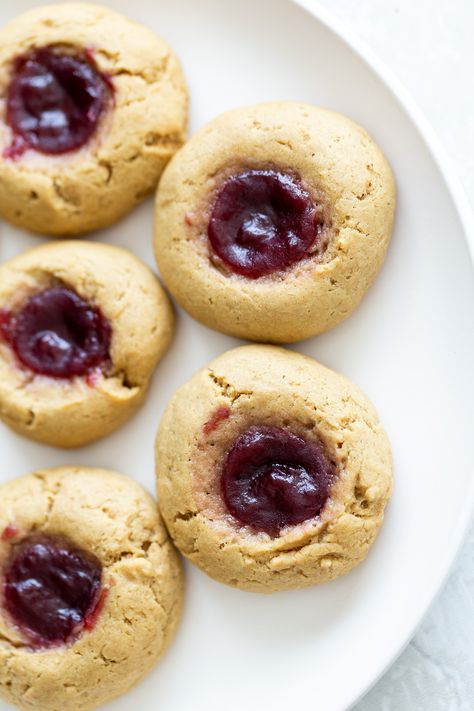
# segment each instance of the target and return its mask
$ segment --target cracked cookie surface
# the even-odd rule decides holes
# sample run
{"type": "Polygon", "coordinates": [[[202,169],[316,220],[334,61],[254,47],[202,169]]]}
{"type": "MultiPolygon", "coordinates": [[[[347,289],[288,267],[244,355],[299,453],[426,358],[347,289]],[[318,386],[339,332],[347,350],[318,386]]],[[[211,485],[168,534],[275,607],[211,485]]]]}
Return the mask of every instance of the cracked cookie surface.
{"type": "Polygon", "coordinates": [[[69,241],[46,244],[28,251],[0,266],[0,313],[17,314],[35,295],[63,287],[71,289],[92,307],[100,309],[110,328],[110,361],[83,376],[60,378],[37,374],[21,363],[8,341],[0,336],[0,418],[13,429],[32,439],[63,447],[77,447],[109,434],[127,420],[143,402],[154,369],[168,347],[174,329],[174,317],[171,305],[157,278],[143,262],[123,248],[89,242],[69,241]]]}
{"type": "Polygon", "coordinates": [[[340,114],[305,104],[280,102],[235,109],[216,118],[201,129],[176,155],[165,170],[157,193],[155,223],[155,254],[162,276],[176,300],[195,318],[210,327],[236,337],[280,343],[300,340],[324,331],[338,324],[354,310],[375,278],[383,262],[392,231],[395,206],[395,187],[391,170],[382,153],[364,129],[340,114]],[[250,174],[276,172],[297,179],[315,218],[315,239],[297,259],[279,258],[288,267],[267,273],[260,267],[260,278],[246,278],[247,265],[236,274],[213,248],[216,205],[237,235],[234,246],[240,260],[254,248],[259,258],[273,246],[285,252],[275,239],[275,233],[289,218],[275,202],[275,194],[269,207],[259,205],[254,215],[249,217],[248,204],[242,208],[242,222],[239,233],[227,199],[225,206],[219,205],[230,183],[250,174]]]}
{"type": "Polygon", "coordinates": [[[2,505],[0,509],[0,565],[2,569],[12,553],[31,533],[66,538],[79,548],[92,554],[102,565],[102,588],[106,593],[93,625],[83,631],[73,643],[41,651],[32,651],[28,641],[12,623],[1,600],[0,619],[0,694],[7,702],[29,711],[87,711],[126,692],[150,671],[171,640],[180,616],[183,592],[182,572],[178,556],[171,543],[153,500],[138,484],[123,476],[106,470],[78,467],[65,467],[42,470],[0,486],[2,505]]]}
{"type": "Polygon", "coordinates": [[[7,99],[15,59],[43,47],[51,47],[87,55],[110,84],[113,96],[95,132],[82,148],[59,155],[44,155],[30,148],[15,158],[4,157],[0,162],[0,214],[15,225],[49,235],[71,235],[84,233],[111,224],[140,202],[156,185],[165,165],[186,138],[188,97],[184,77],[178,60],[167,43],[154,33],[107,8],[92,4],[68,3],[34,9],[18,17],[0,31],[0,149],[7,157],[12,141],[12,131],[6,120],[7,99]]]}
{"type": "Polygon", "coordinates": [[[392,463],[390,445],[375,410],[366,397],[352,382],[308,357],[271,346],[254,345],[234,349],[217,358],[178,390],[165,412],[156,441],[157,490],[160,509],[171,536],[182,553],[214,579],[245,590],[271,592],[326,582],[348,572],[364,559],[380,528],[392,486],[392,463]],[[273,535],[244,526],[231,515],[224,502],[221,490],[223,464],[229,452],[242,433],[255,426],[262,428],[283,428],[306,441],[324,447],[336,471],[329,497],[319,514],[298,524],[285,527],[273,535]]]}

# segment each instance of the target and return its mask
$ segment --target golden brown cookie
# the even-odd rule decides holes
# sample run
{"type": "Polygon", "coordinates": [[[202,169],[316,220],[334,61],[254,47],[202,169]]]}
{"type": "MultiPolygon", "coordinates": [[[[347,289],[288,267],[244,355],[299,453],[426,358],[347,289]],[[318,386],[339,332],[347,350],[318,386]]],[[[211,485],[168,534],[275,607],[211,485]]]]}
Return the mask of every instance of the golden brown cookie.
{"type": "Polygon", "coordinates": [[[306,356],[271,346],[254,345],[238,348],[221,355],[178,390],[165,412],[156,441],[157,490],[160,509],[174,543],[191,561],[216,580],[249,591],[270,592],[326,582],[348,572],[365,557],[380,528],[392,485],[392,462],[389,442],[372,405],[353,383],[306,356]]]}
{"type": "Polygon", "coordinates": [[[187,123],[187,91],[179,61],[167,43],[150,30],[105,7],[92,4],[66,3],[33,9],[16,18],[0,31],[0,153],[0,215],[18,226],[49,235],[76,235],[109,225],[128,212],[155,187],[166,163],[185,140],[187,123]]]}
{"type": "Polygon", "coordinates": [[[193,136],[168,165],[159,186],[156,203],[155,252],[160,271],[173,296],[193,317],[212,328],[237,337],[274,342],[292,342],[318,334],[338,324],[351,313],[374,280],[382,264],[392,231],[395,203],[395,189],[392,173],[383,155],[366,131],[345,116],[310,105],[280,102],[236,109],[217,117],[193,136]]]}
{"type": "Polygon", "coordinates": [[[40,711],[88,711],[126,692],[147,674],[171,641],[180,616],[183,593],[181,566],[153,500],[138,484],[123,476],[106,470],[81,467],[65,467],[38,471],[0,486],[0,564],[3,595],[0,610],[0,697],[22,709],[40,711]]]}
{"type": "Polygon", "coordinates": [[[127,420],[142,403],[155,367],[167,348],[173,333],[174,319],[171,305],[157,278],[143,262],[124,249],[96,243],[78,241],[51,242],[28,251],[0,266],[0,417],[11,428],[29,438],[60,447],[77,447],[107,435],[127,420]]]}

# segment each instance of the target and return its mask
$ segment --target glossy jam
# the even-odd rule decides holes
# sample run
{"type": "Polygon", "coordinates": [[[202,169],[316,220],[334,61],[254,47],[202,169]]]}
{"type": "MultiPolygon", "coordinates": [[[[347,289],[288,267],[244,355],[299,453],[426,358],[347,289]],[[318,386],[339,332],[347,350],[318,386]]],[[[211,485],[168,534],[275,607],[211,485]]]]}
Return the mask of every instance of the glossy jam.
{"type": "Polygon", "coordinates": [[[318,515],[326,504],[335,474],[335,468],[321,444],[307,441],[286,429],[264,426],[253,426],[237,438],[224,463],[221,481],[222,495],[227,508],[234,518],[257,531],[265,532],[276,537],[284,527],[301,523],[318,515]]]}
{"type": "Polygon", "coordinates": [[[323,225],[320,209],[295,176],[274,170],[248,170],[232,176],[226,180],[216,198],[208,226],[208,238],[213,251],[231,271],[251,279],[255,279],[287,268],[304,258],[314,247],[320,236],[323,225]]]}
{"type": "Polygon", "coordinates": [[[3,311],[0,315],[0,335],[12,348],[22,364],[37,374],[60,378],[69,378],[86,375],[97,368],[106,366],[110,361],[109,351],[111,338],[111,326],[98,308],[85,301],[73,289],[63,286],[58,286],[47,289],[32,296],[21,310],[14,314],[3,311]]]}
{"type": "Polygon", "coordinates": [[[84,629],[88,628],[90,619],[94,618],[96,608],[101,598],[101,581],[102,571],[100,563],[93,557],[64,540],[45,537],[27,541],[13,548],[12,556],[4,572],[4,604],[10,619],[30,641],[33,647],[44,648],[70,642],[84,629]]]}
{"type": "Polygon", "coordinates": [[[16,158],[28,148],[47,154],[57,155],[76,150],[84,146],[96,130],[102,115],[110,102],[112,91],[110,80],[97,69],[91,56],[84,52],[80,54],[69,54],[55,46],[47,46],[17,57],[13,65],[12,77],[7,91],[6,108],[6,118],[14,136],[12,144],[6,151],[6,157],[16,158]]]}

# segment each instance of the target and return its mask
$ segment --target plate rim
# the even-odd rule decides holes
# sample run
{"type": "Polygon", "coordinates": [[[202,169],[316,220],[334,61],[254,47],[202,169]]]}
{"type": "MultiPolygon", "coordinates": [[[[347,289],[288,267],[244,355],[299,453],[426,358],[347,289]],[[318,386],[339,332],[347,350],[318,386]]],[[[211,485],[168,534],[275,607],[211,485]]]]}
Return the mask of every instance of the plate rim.
{"type": "MultiPolygon", "coordinates": [[[[472,275],[474,279],[474,214],[462,183],[450,160],[441,140],[422,110],[402,82],[369,45],[352,30],[344,20],[338,17],[316,0],[289,0],[290,4],[300,8],[346,44],[383,83],[390,92],[393,98],[414,126],[419,136],[433,159],[459,218],[470,258],[472,275]]],[[[456,528],[451,532],[450,543],[444,555],[434,584],[429,588],[418,606],[419,612],[416,616],[417,620],[402,640],[393,645],[386,654],[382,655],[372,680],[364,684],[357,694],[356,698],[339,711],[349,711],[374,687],[401,655],[415,635],[447,581],[455,563],[474,517],[474,469],[473,476],[466,496],[463,503],[456,528]]]]}

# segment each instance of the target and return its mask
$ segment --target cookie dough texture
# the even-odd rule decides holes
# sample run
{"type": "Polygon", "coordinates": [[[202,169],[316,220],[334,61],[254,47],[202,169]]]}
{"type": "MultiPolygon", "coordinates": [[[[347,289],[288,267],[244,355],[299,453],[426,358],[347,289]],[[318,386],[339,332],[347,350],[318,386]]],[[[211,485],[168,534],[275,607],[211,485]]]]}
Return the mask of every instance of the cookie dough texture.
{"type": "Polygon", "coordinates": [[[373,407],[362,392],[348,380],[308,357],[271,346],[254,345],[231,350],[210,363],[178,391],[170,403],[162,420],[156,443],[157,486],[159,506],[171,536],[182,553],[215,580],[249,591],[271,592],[323,583],[346,573],[364,559],[380,528],[392,485],[392,462],[389,442],[373,407]],[[267,425],[286,428],[308,439],[316,439],[324,443],[339,472],[327,503],[319,516],[300,524],[283,529],[278,537],[255,532],[239,523],[227,512],[220,493],[220,479],[223,461],[238,435],[252,425],[267,425]]]}
{"type": "Polygon", "coordinates": [[[183,593],[183,581],[180,563],[153,500],[137,483],[111,471],[79,467],[64,467],[38,471],[0,486],[0,532],[13,524],[18,532],[13,540],[0,540],[0,564],[9,557],[12,542],[19,542],[31,532],[65,537],[81,548],[94,554],[103,565],[103,587],[108,591],[95,627],[89,632],[85,632],[69,647],[62,646],[45,651],[32,652],[19,632],[11,624],[2,608],[0,612],[0,694],[7,702],[27,711],[87,711],[126,692],[146,675],[165,650],[172,638],[180,616],[183,593]]]}
{"type": "Polygon", "coordinates": [[[112,364],[105,374],[99,371],[90,378],[78,377],[68,380],[36,375],[20,364],[9,345],[0,339],[0,418],[15,431],[32,439],[60,447],[77,447],[105,436],[123,424],[142,404],[154,369],[168,347],[174,328],[174,315],[168,298],[152,271],[136,257],[122,248],[84,241],[64,241],[45,244],[28,251],[0,266],[0,309],[19,310],[31,295],[52,286],[63,285],[72,287],[83,298],[98,306],[109,321],[112,329],[111,352],[112,364]]]}
{"type": "Polygon", "coordinates": [[[115,90],[113,105],[105,115],[93,139],[83,149],[59,156],[44,155],[29,149],[19,160],[0,160],[0,215],[16,225],[38,232],[53,235],[76,235],[109,225],[125,214],[154,189],[166,163],[185,140],[187,127],[187,90],[179,62],[169,46],[156,34],[109,9],[95,4],[67,3],[34,9],[16,18],[0,31],[0,153],[11,143],[11,131],[5,122],[5,98],[11,74],[12,59],[39,46],[55,45],[90,50],[100,71],[110,77],[115,90]]]}
{"type": "Polygon", "coordinates": [[[162,275],[174,297],[193,317],[210,327],[236,337],[273,342],[292,342],[323,332],[339,323],[353,311],[375,278],[383,262],[392,231],[395,203],[395,189],[392,173],[382,153],[364,129],[340,114],[309,105],[294,103],[270,103],[230,111],[213,120],[192,137],[169,164],[160,183],[156,203],[155,254],[162,275]],[[323,255],[306,258],[284,271],[253,280],[231,273],[217,264],[207,241],[207,228],[214,198],[226,177],[243,168],[262,168],[271,166],[296,172],[317,203],[322,203],[326,214],[324,236],[327,246],[323,255]]]}

